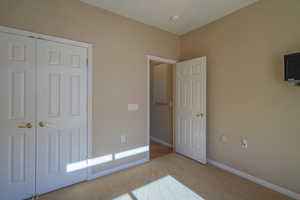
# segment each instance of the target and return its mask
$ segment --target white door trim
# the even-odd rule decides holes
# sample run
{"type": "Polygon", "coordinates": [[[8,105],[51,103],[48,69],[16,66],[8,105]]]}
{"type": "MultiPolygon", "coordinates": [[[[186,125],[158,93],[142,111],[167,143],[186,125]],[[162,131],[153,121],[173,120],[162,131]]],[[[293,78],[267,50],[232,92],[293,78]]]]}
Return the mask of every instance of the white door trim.
{"type": "MultiPolygon", "coordinates": [[[[88,48],[87,46],[88,52],[88,60],[87,83],[87,88],[88,86],[87,93],[87,113],[88,111],[87,120],[88,120],[87,124],[88,138],[87,137],[88,145],[87,143],[88,151],[88,158],[86,159],[91,159],[93,156],[92,151],[92,147],[93,119],[93,113],[92,115],[93,109],[93,86],[92,88],[93,82],[92,78],[93,76],[93,48],[91,44],[90,43],[88,48]]],[[[93,173],[91,168],[88,168],[88,171],[87,180],[91,177],[93,173]]]]}
{"type": "MultiPolygon", "coordinates": [[[[87,68],[87,118],[87,132],[88,142],[87,146],[88,158],[92,158],[92,115],[93,117],[92,110],[93,112],[92,104],[92,100],[93,94],[92,87],[93,59],[93,45],[89,43],[75,41],[57,37],[26,31],[21,30],[2,26],[0,26],[0,32],[22,36],[40,39],[66,44],[74,46],[83,47],[87,49],[87,55],[88,59],[87,68]]],[[[88,169],[87,180],[91,177],[92,173],[91,169],[88,169]]]]}
{"type": "MultiPolygon", "coordinates": [[[[156,61],[165,63],[170,64],[176,64],[177,62],[177,60],[169,59],[164,58],[155,56],[147,55],[147,75],[147,145],[150,145],[150,61],[156,61]]],[[[150,151],[148,151],[147,158],[147,160],[150,160],[150,151]]]]}
{"type": "Polygon", "coordinates": [[[58,37],[52,36],[36,33],[31,32],[17,29],[7,27],[3,26],[0,26],[0,32],[1,32],[18,35],[22,36],[35,38],[40,39],[48,40],[65,44],[74,45],[72,46],[84,47],[88,48],[92,47],[92,44],[87,43],[83,42],[75,41],[62,38],[58,37]]]}

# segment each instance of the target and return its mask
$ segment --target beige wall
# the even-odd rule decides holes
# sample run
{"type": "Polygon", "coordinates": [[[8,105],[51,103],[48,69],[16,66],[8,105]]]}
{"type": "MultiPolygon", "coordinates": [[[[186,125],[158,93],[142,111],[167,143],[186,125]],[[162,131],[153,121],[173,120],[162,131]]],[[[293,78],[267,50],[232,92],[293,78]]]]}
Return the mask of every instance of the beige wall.
{"type": "MultiPolygon", "coordinates": [[[[0,25],[12,27],[26,30],[65,38],[78,41],[82,41],[94,44],[93,96],[93,118],[94,116],[93,153],[94,157],[125,150],[145,145],[147,143],[146,138],[146,55],[155,55],[168,58],[177,59],[179,56],[179,37],[174,35],[111,13],[79,2],[79,0],[0,0],[0,25]],[[127,112],[127,105],[132,103],[141,105],[139,111],[135,112],[127,112]],[[120,144],[120,135],[128,135],[128,144],[120,144]]],[[[134,157],[117,162],[96,167],[93,172],[95,172],[115,166],[125,162],[145,158],[145,155],[134,156],[134,157]]]]}
{"type": "Polygon", "coordinates": [[[171,145],[172,145],[173,141],[172,122],[172,110],[169,105],[170,101],[172,101],[173,93],[173,86],[172,88],[173,80],[173,65],[169,64],[163,64],[151,63],[150,66],[150,136],[160,140],[171,145]],[[154,95],[154,82],[157,81],[159,87],[164,87],[167,89],[165,93],[169,100],[168,103],[166,102],[155,102],[154,95]],[[157,73],[163,73],[162,70],[157,70],[155,74],[154,68],[158,66],[166,68],[167,73],[165,77],[157,73]]]}
{"type": "Polygon", "coordinates": [[[283,55],[289,53],[300,51],[300,0],[262,0],[257,3],[206,26],[181,37],[181,60],[204,56],[208,56],[208,146],[209,158],[220,162],[294,191],[300,193],[300,87],[295,87],[283,81],[283,55]],[[240,140],[243,136],[249,140],[249,146],[246,150],[240,148],[240,140]],[[223,134],[229,138],[228,143],[221,143],[220,138],[223,134]]]}

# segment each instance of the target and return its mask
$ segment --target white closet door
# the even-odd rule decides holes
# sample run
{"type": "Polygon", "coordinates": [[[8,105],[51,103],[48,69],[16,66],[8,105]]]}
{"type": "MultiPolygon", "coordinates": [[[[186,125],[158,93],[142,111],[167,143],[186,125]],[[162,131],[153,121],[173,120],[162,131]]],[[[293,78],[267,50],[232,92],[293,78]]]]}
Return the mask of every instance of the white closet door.
{"type": "Polygon", "coordinates": [[[0,199],[11,200],[22,199],[27,198],[33,195],[35,191],[35,114],[35,40],[30,38],[7,34],[0,32],[0,199]]]}
{"type": "Polygon", "coordinates": [[[72,184],[82,181],[87,180],[87,169],[83,169],[71,172],[67,172],[67,168],[68,164],[86,160],[87,158],[87,61],[87,49],[44,40],[37,40],[37,130],[37,180],[36,184],[37,194],[41,194],[72,184]]]}
{"type": "Polygon", "coordinates": [[[206,162],[206,57],[203,57],[195,59],[186,61],[176,64],[176,152],[177,152],[205,164],[206,162]]]}

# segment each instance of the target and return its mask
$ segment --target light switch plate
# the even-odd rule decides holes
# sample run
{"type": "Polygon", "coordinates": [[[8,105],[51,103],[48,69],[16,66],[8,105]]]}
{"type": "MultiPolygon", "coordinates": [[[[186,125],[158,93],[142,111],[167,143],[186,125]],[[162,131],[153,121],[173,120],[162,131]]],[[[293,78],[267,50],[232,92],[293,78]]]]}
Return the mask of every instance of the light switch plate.
{"type": "Polygon", "coordinates": [[[139,108],[139,104],[128,104],[128,111],[137,111],[139,108]]]}

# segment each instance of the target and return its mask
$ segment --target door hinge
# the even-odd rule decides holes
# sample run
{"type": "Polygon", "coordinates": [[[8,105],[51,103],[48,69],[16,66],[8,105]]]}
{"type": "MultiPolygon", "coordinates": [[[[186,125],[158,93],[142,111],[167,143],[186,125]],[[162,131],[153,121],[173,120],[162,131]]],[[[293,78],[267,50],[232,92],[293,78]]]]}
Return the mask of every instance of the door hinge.
{"type": "Polygon", "coordinates": [[[86,59],[86,63],[88,66],[89,61],[88,63],[88,59],[86,59]]]}

